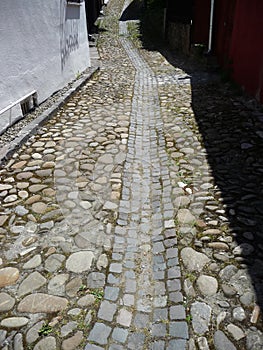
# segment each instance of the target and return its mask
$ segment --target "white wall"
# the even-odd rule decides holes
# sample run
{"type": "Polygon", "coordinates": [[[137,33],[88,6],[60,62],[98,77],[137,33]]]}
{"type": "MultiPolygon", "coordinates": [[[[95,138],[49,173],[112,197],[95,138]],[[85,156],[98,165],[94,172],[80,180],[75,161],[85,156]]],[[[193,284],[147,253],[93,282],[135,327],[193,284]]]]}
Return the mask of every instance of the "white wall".
{"type": "Polygon", "coordinates": [[[43,101],[53,93],[63,87],[71,80],[90,65],[90,60],[86,26],[85,7],[85,2],[81,2],[81,6],[68,5],[65,0],[0,0],[0,110],[33,90],[37,90],[39,102],[43,101]]]}

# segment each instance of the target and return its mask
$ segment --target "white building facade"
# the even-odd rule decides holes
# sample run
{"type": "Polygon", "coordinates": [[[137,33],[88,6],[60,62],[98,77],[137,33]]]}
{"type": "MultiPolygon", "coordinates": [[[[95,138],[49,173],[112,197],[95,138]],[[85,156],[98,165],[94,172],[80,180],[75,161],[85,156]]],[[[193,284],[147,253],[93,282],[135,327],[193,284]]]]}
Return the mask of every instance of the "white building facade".
{"type": "Polygon", "coordinates": [[[90,65],[90,60],[85,9],[85,1],[69,0],[0,0],[0,7],[0,114],[0,132],[10,120],[22,115],[21,105],[24,101],[24,97],[31,96],[40,103],[46,99],[55,92],[67,85],[67,83],[75,78],[90,65]]]}

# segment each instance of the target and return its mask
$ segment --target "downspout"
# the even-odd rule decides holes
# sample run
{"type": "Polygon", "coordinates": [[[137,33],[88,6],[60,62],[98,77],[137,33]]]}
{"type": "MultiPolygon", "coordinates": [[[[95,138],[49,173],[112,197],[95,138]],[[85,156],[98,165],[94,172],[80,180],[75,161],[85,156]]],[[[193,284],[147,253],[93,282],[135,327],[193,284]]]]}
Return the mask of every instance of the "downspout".
{"type": "Polygon", "coordinates": [[[210,17],[209,35],[208,51],[208,55],[211,51],[212,47],[212,43],[213,27],[214,11],[214,6],[215,0],[211,0],[210,17]]]}

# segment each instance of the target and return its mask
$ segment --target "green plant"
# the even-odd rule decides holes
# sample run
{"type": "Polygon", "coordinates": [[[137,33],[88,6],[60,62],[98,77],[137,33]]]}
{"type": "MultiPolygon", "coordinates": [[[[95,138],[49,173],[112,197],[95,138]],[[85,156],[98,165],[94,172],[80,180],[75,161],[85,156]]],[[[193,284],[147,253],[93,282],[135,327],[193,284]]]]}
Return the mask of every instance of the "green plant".
{"type": "Polygon", "coordinates": [[[196,276],[191,273],[186,273],[185,278],[189,279],[191,282],[194,282],[196,278],[196,276]]]}
{"type": "Polygon", "coordinates": [[[192,317],[189,313],[186,317],[186,322],[189,323],[191,322],[192,318],[192,317]]]}
{"type": "Polygon", "coordinates": [[[43,325],[38,332],[39,336],[40,335],[46,336],[53,332],[53,330],[51,326],[47,323],[43,324],[43,325]]]}
{"type": "Polygon", "coordinates": [[[104,294],[103,290],[101,289],[93,289],[95,290],[90,290],[89,293],[95,296],[97,302],[101,300],[103,298],[104,294]]]}
{"type": "Polygon", "coordinates": [[[80,292],[85,291],[87,288],[87,286],[85,285],[81,285],[78,290],[80,292]]]}

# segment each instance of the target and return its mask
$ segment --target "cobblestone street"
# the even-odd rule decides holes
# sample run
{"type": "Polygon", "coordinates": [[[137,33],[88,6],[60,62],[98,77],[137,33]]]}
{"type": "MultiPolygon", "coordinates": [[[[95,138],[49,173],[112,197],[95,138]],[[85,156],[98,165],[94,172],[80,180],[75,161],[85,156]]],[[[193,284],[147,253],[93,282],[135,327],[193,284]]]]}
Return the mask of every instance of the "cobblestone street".
{"type": "Polygon", "coordinates": [[[2,165],[0,172],[0,243],[0,348],[4,350],[104,350],[258,350],[263,349],[263,327],[260,309],[263,305],[263,180],[263,113],[253,102],[236,95],[214,75],[192,69],[181,59],[164,52],[139,47],[133,39],[128,22],[118,20],[131,1],[110,0],[100,21],[100,32],[97,46],[100,58],[100,69],[41,127],[2,165]]]}

